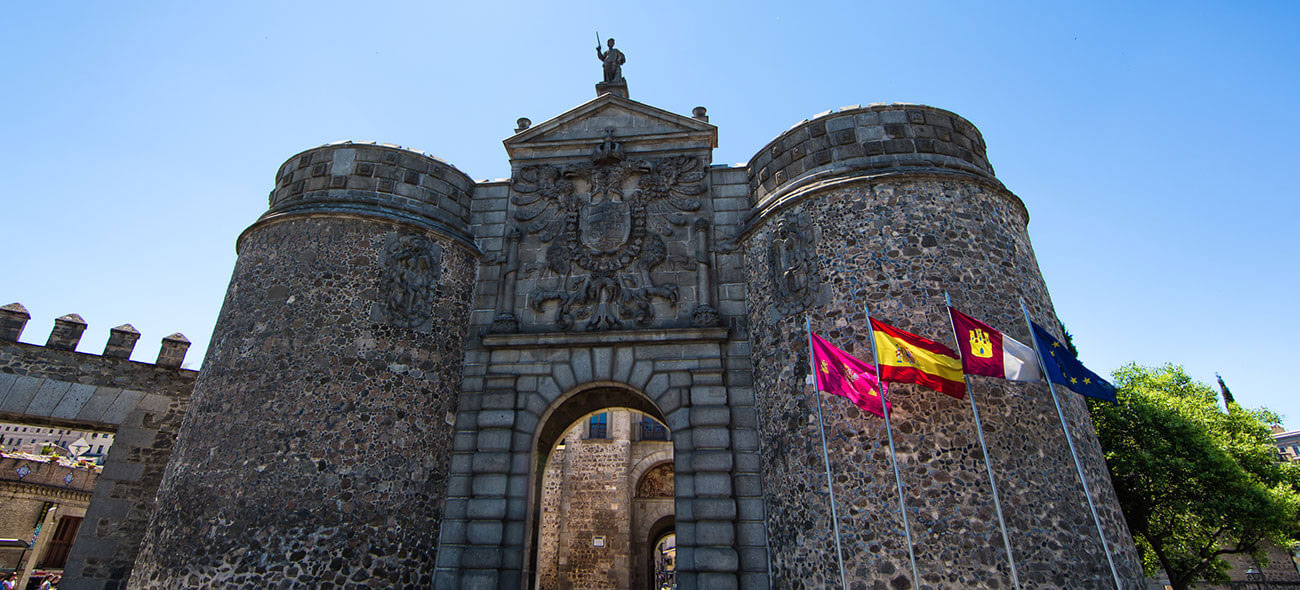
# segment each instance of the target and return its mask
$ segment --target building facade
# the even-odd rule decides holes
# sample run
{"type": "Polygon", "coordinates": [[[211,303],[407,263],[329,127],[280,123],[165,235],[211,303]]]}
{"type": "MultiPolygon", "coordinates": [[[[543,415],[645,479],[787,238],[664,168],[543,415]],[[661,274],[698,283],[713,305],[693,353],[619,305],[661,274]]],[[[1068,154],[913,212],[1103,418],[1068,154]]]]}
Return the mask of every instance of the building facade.
{"type": "MultiPolygon", "coordinates": [[[[920,104],[872,104],[825,112],[780,134],[743,165],[713,164],[718,132],[702,107],[684,116],[632,100],[609,66],[596,98],[535,126],[525,118],[505,142],[512,177],[477,183],[446,161],[398,146],[344,142],[307,150],[290,158],[276,174],[268,211],[237,239],[238,262],[129,577],[130,588],[225,587],[533,588],[576,575],[581,562],[605,573],[570,587],[653,587],[652,563],[670,563],[677,588],[819,588],[841,584],[870,588],[1010,588],[1012,558],[1026,588],[1142,588],[1143,575],[1083,402],[1069,395],[1061,400],[1106,539],[1099,536],[1046,387],[974,378],[989,452],[1007,519],[1004,544],[969,404],[906,384],[892,388],[894,436],[919,579],[913,579],[883,423],[832,397],[823,400],[829,466],[823,459],[804,325],[865,360],[871,357],[864,311],[952,346],[943,291],[961,308],[1028,342],[1019,300],[1040,325],[1057,325],[1029,240],[1026,207],[994,176],[979,130],[955,113],[920,104]],[[632,440],[637,415],[665,427],[666,442],[632,440]],[[605,464],[615,476],[582,480],[561,477],[587,462],[605,464]],[[610,442],[581,439],[603,414],[610,442]],[[840,509],[832,523],[827,468],[840,509]]],[[[68,581],[68,587],[106,587],[89,576],[68,581]]]]}

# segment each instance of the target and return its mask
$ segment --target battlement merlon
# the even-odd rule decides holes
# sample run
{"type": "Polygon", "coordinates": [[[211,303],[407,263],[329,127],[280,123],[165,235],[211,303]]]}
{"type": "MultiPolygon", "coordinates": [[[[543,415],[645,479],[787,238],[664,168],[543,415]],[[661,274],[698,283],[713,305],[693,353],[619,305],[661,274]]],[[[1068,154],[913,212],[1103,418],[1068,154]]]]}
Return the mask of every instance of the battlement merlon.
{"type": "Polygon", "coordinates": [[[20,303],[16,302],[0,307],[0,340],[9,341],[17,341],[19,338],[26,324],[30,319],[30,312],[20,303]]]}
{"type": "MultiPolygon", "coordinates": [[[[47,349],[69,352],[90,357],[97,357],[88,353],[79,353],[75,350],[88,324],[79,314],[68,314],[58,318],[44,347],[18,342],[19,338],[31,316],[27,309],[20,303],[16,302],[0,307],[0,343],[10,342],[37,349],[47,349]]],[[[140,336],[140,332],[129,323],[110,329],[108,341],[100,358],[118,359],[133,362],[129,358],[140,336]]],[[[191,342],[179,331],[163,339],[156,365],[163,368],[174,369],[182,365],[191,342]]],[[[7,367],[0,363],[0,371],[7,367]]]]}

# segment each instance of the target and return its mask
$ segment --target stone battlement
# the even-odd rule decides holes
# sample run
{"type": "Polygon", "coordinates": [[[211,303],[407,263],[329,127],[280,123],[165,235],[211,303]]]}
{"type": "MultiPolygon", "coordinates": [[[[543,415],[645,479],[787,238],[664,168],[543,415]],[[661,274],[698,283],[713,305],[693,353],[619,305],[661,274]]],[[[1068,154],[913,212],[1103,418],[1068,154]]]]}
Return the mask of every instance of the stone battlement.
{"type": "MultiPolygon", "coordinates": [[[[56,318],[54,326],[44,347],[51,349],[74,352],[88,324],[80,315],[73,313],[56,318]]],[[[16,302],[0,307],[0,341],[17,342],[31,316],[27,309],[20,303],[16,302]]],[[[140,336],[139,332],[129,323],[110,329],[110,334],[102,355],[103,357],[128,360],[140,336]]],[[[178,368],[182,365],[191,342],[180,332],[164,337],[155,365],[165,368],[178,368]]]]}
{"type": "Polygon", "coordinates": [[[290,158],[277,172],[275,187],[269,195],[270,208],[260,221],[265,222],[291,216],[327,213],[379,217],[438,231],[472,247],[473,241],[468,232],[471,195],[476,184],[469,176],[445,161],[419,151],[388,144],[342,142],[325,145],[304,151],[290,158]]]}
{"type": "Polygon", "coordinates": [[[754,205],[761,209],[784,193],[828,176],[854,172],[884,171],[894,169],[944,169],[994,179],[994,171],[987,159],[985,142],[979,131],[965,119],[949,111],[919,104],[896,103],[846,107],[821,113],[797,124],[771,141],[750,160],[748,165],[749,185],[754,205]]]}

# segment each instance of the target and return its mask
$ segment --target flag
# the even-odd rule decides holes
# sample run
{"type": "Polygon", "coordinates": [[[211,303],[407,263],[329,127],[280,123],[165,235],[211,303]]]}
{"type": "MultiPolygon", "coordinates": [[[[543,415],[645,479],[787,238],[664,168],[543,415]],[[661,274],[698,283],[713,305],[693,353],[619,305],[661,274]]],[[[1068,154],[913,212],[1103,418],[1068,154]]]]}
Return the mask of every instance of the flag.
{"type": "Polygon", "coordinates": [[[815,381],[818,390],[848,398],[853,403],[864,411],[880,417],[884,417],[881,400],[884,388],[877,378],[875,368],[824,340],[815,334],[810,334],[815,381]]]}
{"type": "Polygon", "coordinates": [[[1117,403],[1115,387],[1085,367],[1069,352],[1068,348],[1037,324],[1031,322],[1035,345],[1048,375],[1052,382],[1060,384],[1082,395],[1117,403]]]}
{"type": "Polygon", "coordinates": [[[875,340],[881,379],[885,381],[915,383],[960,399],[965,396],[965,385],[961,365],[955,352],[943,345],[876,320],[871,318],[872,333],[875,340]]]}
{"type": "Polygon", "coordinates": [[[1034,349],[949,306],[954,328],[961,353],[962,368],[966,374],[989,376],[1015,381],[1040,381],[1042,377],[1034,349]]]}

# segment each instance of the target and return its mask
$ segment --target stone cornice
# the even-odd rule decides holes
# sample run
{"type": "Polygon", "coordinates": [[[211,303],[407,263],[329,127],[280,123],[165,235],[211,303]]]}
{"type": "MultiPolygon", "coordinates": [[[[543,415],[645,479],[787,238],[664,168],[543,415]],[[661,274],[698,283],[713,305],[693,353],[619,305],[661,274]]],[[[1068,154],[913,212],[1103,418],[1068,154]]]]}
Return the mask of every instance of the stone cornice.
{"type": "Polygon", "coordinates": [[[590,332],[559,332],[483,335],[482,340],[484,348],[551,348],[555,347],[628,345],[633,344],[677,344],[701,342],[725,342],[728,338],[728,330],[724,328],[685,328],[683,329],[660,329],[590,332]]]}

